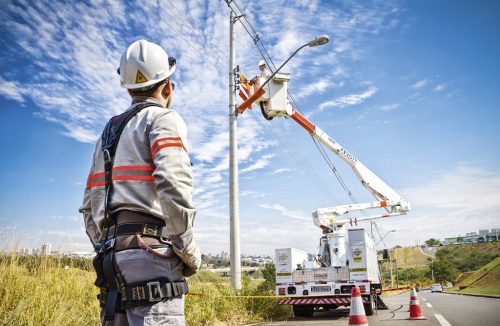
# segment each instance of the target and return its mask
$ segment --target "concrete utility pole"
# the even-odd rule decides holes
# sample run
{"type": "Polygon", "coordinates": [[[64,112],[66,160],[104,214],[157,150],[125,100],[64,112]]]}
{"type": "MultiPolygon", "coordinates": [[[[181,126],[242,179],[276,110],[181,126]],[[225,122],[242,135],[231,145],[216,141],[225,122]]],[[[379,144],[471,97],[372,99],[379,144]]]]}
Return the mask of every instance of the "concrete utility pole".
{"type": "Polygon", "coordinates": [[[230,263],[231,287],[237,290],[241,290],[241,266],[240,243],[239,210],[239,199],[238,194],[239,190],[238,177],[237,135],[236,95],[235,72],[235,67],[234,26],[236,19],[231,9],[230,12],[230,24],[229,39],[230,43],[229,48],[230,53],[229,56],[229,180],[230,221],[230,263]]]}

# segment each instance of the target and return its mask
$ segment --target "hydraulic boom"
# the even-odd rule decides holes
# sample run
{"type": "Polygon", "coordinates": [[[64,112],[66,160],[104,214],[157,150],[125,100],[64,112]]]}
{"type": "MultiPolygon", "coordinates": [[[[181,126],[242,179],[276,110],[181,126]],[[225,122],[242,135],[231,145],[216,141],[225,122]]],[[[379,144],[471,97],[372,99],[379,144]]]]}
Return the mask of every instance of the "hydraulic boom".
{"type": "Polygon", "coordinates": [[[236,109],[240,115],[255,102],[259,103],[266,118],[288,117],[292,119],[343,161],[352,168],[353,172],[362,184],[374,197],[376,201],[368,203],[358,203],[317,209],[313,214],[314,222],[318,227],[330,229],[334,229],[346,223],[351,223],[364,220],[369,220],[407,214],[411,210],[410,203],[389,186],[370,170],[353,155],[322,130],[290,106],[286,96],[287,83],[290,78],[288,74],[276,74],[264,88],[257,86],[266,84],[266,79],[261,77],[258,83],[252,87],[247,83],[247,79],[240,72],[240,77],[243,88],[240,94],[244,102],[236,109]],[[373,209],[374,208],[384,208],[386,212],[354,219],[337,219],[350,212],[361,210],[373,209]]]}

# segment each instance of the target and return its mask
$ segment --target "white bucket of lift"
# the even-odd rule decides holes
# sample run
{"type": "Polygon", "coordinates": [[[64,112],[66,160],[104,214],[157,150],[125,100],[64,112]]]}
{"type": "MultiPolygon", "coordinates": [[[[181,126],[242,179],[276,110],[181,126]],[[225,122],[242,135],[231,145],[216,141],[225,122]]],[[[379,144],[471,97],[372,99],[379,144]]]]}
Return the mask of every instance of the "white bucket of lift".
{"type": "MultiPolygon", "coordinates": [[[[265,92],[256,102],[262,102],[267,115],[270,117],[281,117],[292,114],[292,108],[287,98],[287,85],[290,78],[290,73],[282,73],[278,72],[269,82],[264,88],[265,92]]],[[[268,77],[259,77],[259,83],[260,85],[264,84],[268,77]]]]}

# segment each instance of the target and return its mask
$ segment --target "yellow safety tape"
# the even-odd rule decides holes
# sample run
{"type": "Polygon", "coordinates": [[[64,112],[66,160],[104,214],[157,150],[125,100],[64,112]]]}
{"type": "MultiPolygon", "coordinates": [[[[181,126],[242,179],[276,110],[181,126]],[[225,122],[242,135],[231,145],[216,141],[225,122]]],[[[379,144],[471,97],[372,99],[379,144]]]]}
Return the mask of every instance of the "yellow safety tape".
{"type": "MultiPolygon", "coordinates": [[[[258,296],[239,296],[236,295],[232,296],[218,296],[216,297],[227,298],[257,298],[278,299],[292,299],[313,298],[321,298],[330,297],[334,295],[321,295],[299,296],[262,296],[264,295],[258,296]]],[[[190,296],[194,296],[207,297],[210,295],[205,294],[188,292],[187,295],[190,296]]],[[[350,294],[346,294],[345,297],[350,297],[350,294]]]]}

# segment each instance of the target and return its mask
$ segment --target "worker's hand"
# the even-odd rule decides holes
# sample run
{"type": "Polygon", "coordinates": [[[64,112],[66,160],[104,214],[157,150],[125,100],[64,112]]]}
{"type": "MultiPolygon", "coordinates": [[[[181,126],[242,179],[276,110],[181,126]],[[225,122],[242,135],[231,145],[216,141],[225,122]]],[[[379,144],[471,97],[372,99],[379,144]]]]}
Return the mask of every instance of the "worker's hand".
{"type": "Polygon", "coordinates": [[[200,250],[192,234],[192,229],[191,229],[180,235],[171,236],[171,240],[173,245],[173,249],[175,253],[184,263],[183,276],[187,277],[193,275],[200,269],[201,263],[201,255],[200,250]]]}

